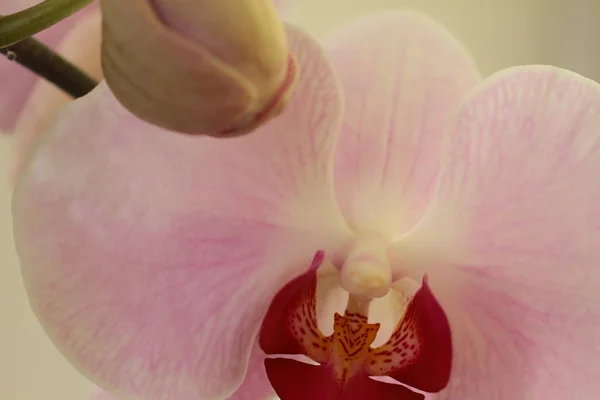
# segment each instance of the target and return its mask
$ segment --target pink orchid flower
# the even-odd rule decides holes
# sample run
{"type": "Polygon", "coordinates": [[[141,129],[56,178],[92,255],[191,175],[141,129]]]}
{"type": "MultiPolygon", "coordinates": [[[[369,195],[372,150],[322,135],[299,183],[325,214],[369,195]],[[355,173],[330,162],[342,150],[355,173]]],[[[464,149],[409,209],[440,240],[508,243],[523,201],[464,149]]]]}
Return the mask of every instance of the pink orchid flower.
{"type": "Polygon", "coordinates": [[[334,34],[322,48],[299,29],[288,26],[288,41],[297,60],[301,79],[285,113],[249,136],[226,140],[176,135],[141,122],[122,108],[104,83],[84,98],[69,105],[41,139],[16,183],[13,206],[16,245],[32,307],[52,340],[75,367],[117,398],[152,400],[265,399],[273,386],[282,400],[423,399],[423,392],[438,392],[435,399],[599,399],[600,275],[600,86],[574,73],[549,66],[512,67],[481,82],[466,50],[442,28],[420,14],[393,12],[367,18],[334,34]],[[298,361],[299,354],[319,364],[298,361]],[[387,383],[372,377],[387,376],[387,383]]]}

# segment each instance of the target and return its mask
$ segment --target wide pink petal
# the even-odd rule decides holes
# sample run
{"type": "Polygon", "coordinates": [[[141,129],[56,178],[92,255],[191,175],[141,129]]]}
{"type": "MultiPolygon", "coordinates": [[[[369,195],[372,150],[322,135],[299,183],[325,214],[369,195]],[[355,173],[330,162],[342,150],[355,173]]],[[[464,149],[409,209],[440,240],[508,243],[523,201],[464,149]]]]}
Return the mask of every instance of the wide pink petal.
{"type": "MultiPolygon", "coordinates": [[[[275,392],[268,380],[264,364],[265,355],[256,344],[249,360],[247,373],[241,386],[228,400],[271,400],[275,398],[275,392]]],[[[92,395],[91,400],[120,400],[109,393],[101,389],[97,388],[92,395]]]]}
{"type": "Polygon", "coordinates": [[[448,116],[457,106],[460,100],[478,81],[478,75],[468,51],[443,28],[427,17],[413,12],[388,12],[360,20],[330,37],[325,43],[326,50],[339,74],[345,94],[346,105],[345,116],[336,154],[335,179],[337,195],[346,216],[356,230],[382,232],[391,237],[409,229],[422,215],[429,202],[435,183],[441,159],[442,137],[448,116]]]}
{"type": "Polygon", "coordinates": [[[92,394],[91,396],[91,400],[119,400],[118,398],[103,390],[99,388],[96,388],[92,394]]]}
{"type": "Polygon", "coordinates": [[[600,399],[600,267],[600,85],[570,72],[551,67],[518,67],[501,72],[488,80],[468,100],[452,123],[446,137],[446,149],[439,186],[430,210],[415,230],[399,241],[395,257],[408,273],[418,275],[429,270],[431,285],[450,320],[455,347],[453,369],[450,385],[437,400],[472,399],[600,399]]]}
{"type": "Polygon", "coordinates": [[[31,303],[45,330],[67,358],[87,376],[115,395],[144,400],[169,399],[176,400],[226,398],[242,381],[259,325],[273,295],[281,286],[304,270],[318,248],[334,253],[349,232],[335,202],[332,180],[332,156],[341,117],[341,99],[336,79],[320,47],[308,35],[290,27],[288,41],[298,60],[301,78],[286,113],[253,134],[228,140],[186,136],[167,132],[140,121],[124,110],[103,83],[87,97],[68,105],[52,130],[45,134],[17,182],[13,203],[16,245],[31,303]]]}
{"type": "Polygon", "coordinates": [[[268,379],[264,365],[265,354],[256,342],[251,354],[248,366],[248,371],[242,384],[239,388],[228,400],[272,400],[276,398],[275,392],[268,379]]]}
{"type": "MultiPolygon", "coordinates": [[[[13,168],[13,177],[17,176],[30,151],[40,134],[47,130],[54,121],[57,114],[72,98],[49,82],[42,79],[38,79],[25,105],[26,112],[22,114],[18,120],[15,130],[15,162],[13,168]]],[[[101,29],[101,15],[99,9],[95,9],[80,18],[64,39],[58,49],[60,53],[76,65],[98,80],[102,79],[102,73],[100,57],[101,29]]]]}
{"type": "MultiPolygon", "coordinates": [[[[18,119],[35,84],[38,79],[36,75],[25,68],[14,62],[8,61],[4,56],[0,56],[0,77],[2,77],[2,87],[0,91],[0,132],[7,132],[12,131],[18,119]]],[[[45,44],[52,48],[56,48],[70,31],[80,18],[97,9],[97,2],[81,11],[35,36],[45,44]]],[[[23,0],[19,1],[11,0],[2,0],[0,7],[0,14],[9,14],[31,6],[40,2],[36,0],[23,0]]],[[[79,50],[85,51],[89,51],[88,48],[83,47],[79,50]]]]}

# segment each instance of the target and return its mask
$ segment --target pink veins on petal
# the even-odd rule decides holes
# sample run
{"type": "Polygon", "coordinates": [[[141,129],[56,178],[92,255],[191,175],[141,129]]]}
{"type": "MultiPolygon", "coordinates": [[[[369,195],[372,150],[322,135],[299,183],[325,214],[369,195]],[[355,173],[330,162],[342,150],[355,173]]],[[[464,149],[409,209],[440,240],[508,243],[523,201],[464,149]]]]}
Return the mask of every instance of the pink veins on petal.
{"type": "Polygon", "coordinates": [[[379,399],[420,400],[425,396],[402,385],[381,382],[370,378],[374,376],[387,376],[424,392],[437,392],[443,389],[449,381],[452,357],[452,346],[450,328],[443,310],[429,289],[427,277],[423,279],[422,285],[410,302],[390,339],[384,345],[372,348],[381,324],[369,324],[366,309],[359,299],[350,296],[344,315],[335,314],[333,334],[326,336],[321,333],[317,323],[316,309],[317,268],[324,262],[324,252],[317,252],[309,271],[290,282],[276,295],[264,320],[260,335],[260,346],[269,355],[304,355],[321,365],[313,365],[286,358],[269,358],[264,361],[268,377],[279,397],[283,400],[317,399],[322,400],[348,400],[368,398],[379,399]]]}

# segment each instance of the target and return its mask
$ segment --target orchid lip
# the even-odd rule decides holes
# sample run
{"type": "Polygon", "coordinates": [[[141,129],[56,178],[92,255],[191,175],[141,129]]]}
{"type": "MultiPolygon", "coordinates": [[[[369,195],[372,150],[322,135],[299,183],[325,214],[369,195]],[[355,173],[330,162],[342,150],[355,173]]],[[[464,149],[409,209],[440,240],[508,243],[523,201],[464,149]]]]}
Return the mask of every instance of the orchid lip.
{"type": "Polygon", "coordinates": [[[289,363],[302,364],[296,360],[270,358],[265,362],[268,378],[281,400],[292,400],[314,398],[325,400],[351,400],[360,398],[359,393],[380,393],[379,399],[423,399],[422,395],[409,389],[405,385],[427,392],[438,392],[446,386],[449,380],[452,355],[452,344],[449,324],[444,312],[430,290],[427,275],[423,279],[421,287],[409,302],[404,314],[388,341],[379,347],[372,347],[380,327],[379,323],[368,323],[369,298],[350,294],[344,314],[335,313],[332,334],[328,336],[322,334],[316,319],[317,300],[316,291],[318,277],[317,268],[327,262],[324,252],[317,252],[309,270],[289,283],[276,295],[264,320],[260,335],[260,345],[267,355],[303,355],[318,363],[318,366],[300,366],[289,363]],[[299,379],[304,383],[302,395],[290,390],[291,382],[299,379]],[[391,377],[404,385],[400,385],[378,382],[367,377],[391,377]]]}

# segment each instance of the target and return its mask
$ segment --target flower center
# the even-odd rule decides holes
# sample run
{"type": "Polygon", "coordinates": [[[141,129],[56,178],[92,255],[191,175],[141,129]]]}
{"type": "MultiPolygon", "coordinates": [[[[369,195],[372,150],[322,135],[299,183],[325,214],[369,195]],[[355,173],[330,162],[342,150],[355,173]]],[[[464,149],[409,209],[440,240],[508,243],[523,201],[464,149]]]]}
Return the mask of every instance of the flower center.
{"type": "Polygon", "coordinates": [[[410,300],[402,317],[388,341],[379,347],[372,347],[381,324],[369,324],[367,316],[371,298],[386,295],[391,285],[391,270],[384,246],[375,241],[360,241],[351,251],[340,269],[341,286],[350,293],[344,315],[334,314],[333,334],[324,336],[317,323],[317,268],[325,263],[324,252],[317,252],[310,269],[305,273],[287,284],[275,297],[264,319],[260,335],[260,345],[267,354],[280,355],[304,355],[320,364],[315,366],[287,358],[267,358],[265,364],[269,380],[282,400],[318,399],[323,400],[349,400],[365,398],[407,400],[422,400],[423,396],[402,385],[385,383],[371,379],[372,376],[387,376],[407,385],[426,392],[438,392],[448,384],[452,355],[450,329],[446,316],[429,288],[427,278],[423,279],[422,286],[410,300]]]}

